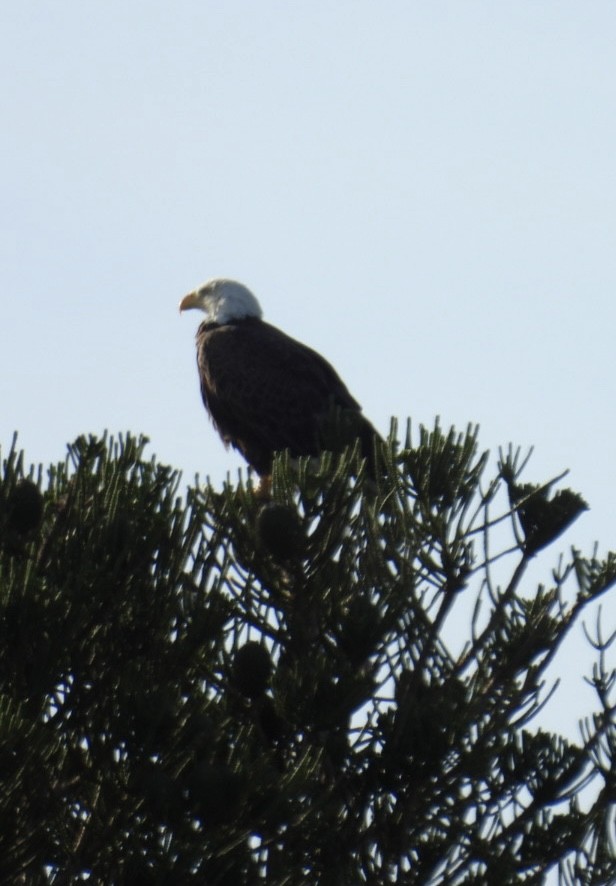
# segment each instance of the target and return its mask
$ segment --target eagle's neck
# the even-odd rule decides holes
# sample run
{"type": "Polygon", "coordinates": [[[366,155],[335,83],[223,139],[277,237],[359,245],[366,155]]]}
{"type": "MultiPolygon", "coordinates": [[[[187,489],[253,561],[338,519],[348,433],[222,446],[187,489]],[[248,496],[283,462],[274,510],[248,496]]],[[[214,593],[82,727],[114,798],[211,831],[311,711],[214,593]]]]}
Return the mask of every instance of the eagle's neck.
{"type": "Polygon", "coordinates": [[[208,319],[203,321],[198,328],[197,336],[204,332],[213,331],[220,328],[232,326],[234,327],[262,325],[264,321],[257,317],[250,316],[250,317],[231,318],[221,322],[208,319]]]}

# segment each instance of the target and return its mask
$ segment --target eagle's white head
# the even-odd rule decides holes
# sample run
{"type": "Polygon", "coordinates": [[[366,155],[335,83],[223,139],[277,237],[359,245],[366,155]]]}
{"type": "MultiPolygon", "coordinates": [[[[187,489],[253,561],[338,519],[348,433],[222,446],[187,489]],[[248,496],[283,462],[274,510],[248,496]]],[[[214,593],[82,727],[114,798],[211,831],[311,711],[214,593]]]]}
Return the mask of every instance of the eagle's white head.
{"type": "Polygon", "coordinates": [[[210,280],[197,289],[185,296],[181,301],[179,306],[180,312],[190,309],[201,309],[206,315],[207,321],[221,325],[245,318],[251,317],[262,318],[262,311],[258,301],[251,291],[241,283],[228,279],[221,278],[210,280]]]}

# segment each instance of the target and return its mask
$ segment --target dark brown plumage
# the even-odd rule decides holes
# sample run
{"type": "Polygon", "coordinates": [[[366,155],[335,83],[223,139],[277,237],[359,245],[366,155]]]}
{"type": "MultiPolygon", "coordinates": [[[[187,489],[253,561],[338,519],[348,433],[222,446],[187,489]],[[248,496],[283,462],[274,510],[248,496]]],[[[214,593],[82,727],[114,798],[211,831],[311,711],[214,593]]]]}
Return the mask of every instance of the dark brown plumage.
{"type": "Polygon", "coordinates": [[[332,366],[318,353],[260,319],[260,309],[252,293],[233,281],[213,281],[184,299],[180,307],[201,307],[209,315],[197,332],[197,358],[203,402],[225,444],[234,446],[261,477],[271,474],[273,453],[288,449],[292,457],[318,455],[325,450],[339,451],[359,439],[361,452],[368,462],[369,471],[374,474],[374,440],[380,438],[332,366]]]}

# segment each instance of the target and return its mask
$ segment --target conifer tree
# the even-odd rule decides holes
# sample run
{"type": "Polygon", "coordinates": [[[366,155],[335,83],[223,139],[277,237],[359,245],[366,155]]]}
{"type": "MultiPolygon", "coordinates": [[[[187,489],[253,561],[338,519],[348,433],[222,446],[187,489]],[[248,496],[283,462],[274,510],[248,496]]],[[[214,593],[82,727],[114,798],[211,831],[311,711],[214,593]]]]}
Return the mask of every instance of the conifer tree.
{"type": "Polygon", "coordinates": [[[596,714],[583,722],[577,742],[541,728],[536,718],[551,690],[545,675],[583,611],[616,582],[616,555],[585,557],[576,549],[556,563],[549,586],[529,586],[525,571],[586,508],[582,498],[554,481],[537,485],[521,479],[527,463],[513,450],[503,453],[491,479],[488,456],[479,452],[476,430],[444,433],[438,425],[397,446],[393,435],[384,449],[382,479],[365,478],[355,452],[293,467],[283,453],[276,459],[272,501],[263,502],[248,482],[181,489],[179,473],[145,456],[146,438],[80,438],[70,446],[66,463],[29,472],[14,443],[2,462],[0,501],[0,883],[204,884],[486,884],[540,883],[550,872],[564,884],[616,883],[616,719],[612,639],[595,632],[596,666],[588,678],[596,693],[596,714]]]}

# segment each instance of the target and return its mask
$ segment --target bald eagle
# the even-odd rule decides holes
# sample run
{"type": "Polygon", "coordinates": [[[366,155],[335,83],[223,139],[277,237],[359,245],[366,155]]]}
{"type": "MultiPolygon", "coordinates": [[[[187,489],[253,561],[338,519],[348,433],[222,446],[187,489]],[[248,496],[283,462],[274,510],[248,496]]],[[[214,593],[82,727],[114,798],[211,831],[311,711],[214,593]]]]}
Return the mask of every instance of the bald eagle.
{"type": "Polygon", "coordinates": [[[374,475],[375,440],[381,439],[330,363],[316,352],[263,320],[259,302],[248,288],[232,279],[213,279],[187,295],[180,301],[179,310],[199,309],[206,315],[197,332],[197,361],[203,402],[224,443],[236,449],[264,481],[271,473],[274,453],[288,449],[292,457],[319,455],[324,450],[338,451],[358,440],[370,474],[374,475]]]}

